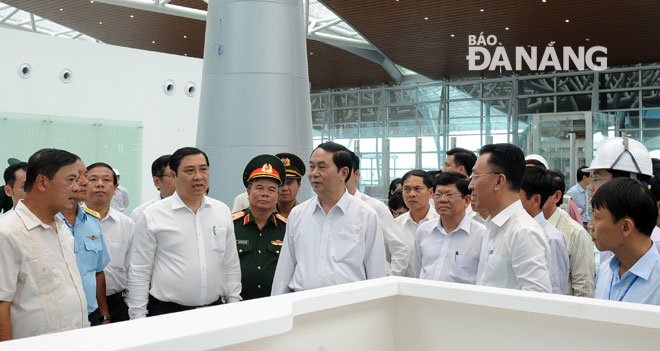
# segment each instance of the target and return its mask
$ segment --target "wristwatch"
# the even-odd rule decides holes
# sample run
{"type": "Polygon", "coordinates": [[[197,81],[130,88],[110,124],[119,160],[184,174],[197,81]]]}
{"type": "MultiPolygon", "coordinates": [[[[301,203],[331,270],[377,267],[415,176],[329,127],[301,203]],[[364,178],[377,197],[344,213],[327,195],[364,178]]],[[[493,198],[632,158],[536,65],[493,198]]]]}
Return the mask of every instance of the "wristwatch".
{"type": "Polygon", "coordinates": [[[100,316],[99,320],[100,322],[107,321],[111,321],[111,315],[102,315],[104,316],[100,316]]]}

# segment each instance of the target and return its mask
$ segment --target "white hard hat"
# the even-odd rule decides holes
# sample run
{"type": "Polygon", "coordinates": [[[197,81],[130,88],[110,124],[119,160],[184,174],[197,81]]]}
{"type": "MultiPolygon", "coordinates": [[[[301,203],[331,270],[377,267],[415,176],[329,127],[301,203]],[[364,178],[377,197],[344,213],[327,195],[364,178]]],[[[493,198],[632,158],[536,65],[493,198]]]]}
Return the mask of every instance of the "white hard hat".
{"type": "Polygon", "coordinates": [[[628,172],[638,174],[653,176],[651,158],[647,148],[643,144],[636,140],[626,137],[616,137],[603,140],[599,146],[595,157],[592,161],[589,167],[583,170],[590,172],[596,169],[609,169],[628,172]]]}
{"type": "Polygon", "coordinates": [[[113,169],[114,173],[118,176],[120,176],[120,171],[118,169],[114,168],[113,169]]]}
{"type": "Polygon", "coordinates": [[[549,165],[547,161],[543,156],[536,154],[531,154],[525,157],[525,161],[530,160],[535,160],[540,162],[544,165],[546,169],[549,169],[549,165]]]}

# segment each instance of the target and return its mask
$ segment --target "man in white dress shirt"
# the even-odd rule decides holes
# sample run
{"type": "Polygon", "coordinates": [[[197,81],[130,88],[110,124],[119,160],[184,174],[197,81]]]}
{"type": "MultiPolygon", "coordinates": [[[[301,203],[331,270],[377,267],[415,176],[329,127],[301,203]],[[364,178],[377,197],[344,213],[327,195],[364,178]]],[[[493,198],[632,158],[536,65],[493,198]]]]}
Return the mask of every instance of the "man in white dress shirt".
{"type": "Polygon", "coordinates": [[[185,147],[176,151],[170,159],[171,176],[175,178],[176,192],[171,196],[148,207],[136,224],[129,266],[128,295],[129,317],[133,319],[188,310],[200,307],[240,301],[241,281],[240,263],[236,245],[233,222],[229,208],[221,202],[206,196],[210,176],[208,158],[203,151],[192,147],[185,147]]]}
{"type": "MultiPolygon", "coordinates": [[[[402,178],[403,187],[402,192],[405,204],[410,210],[396,218],[396,222],[401,228],[404,234],[409,236],[410,240],[414,242],[418,226],[424,222],[438,218],[438,214],[432,205],[433,181],[433,177],[425,171],[418,169],[407,172],[402,178]]],[[[413,249],[411,260],[406,273],[407,277],[416,277],[416,269],[414,266],[414,260],[415,254],[413,249]]]]}
{"type": "Polygon", "coordinates": [[[434,185],[434,194],[435,210],[441,217],[421,224],[417,231],[415,243],[415,264],[417,277],[424,279],[430,279],[471,284],[475,283],[482,241],[487,229],[465,212],[469,202],[468,179],[462,174],[454,172],[444,172],[436,177],[434,185]]]}
{"type": "Polygon", "coordinates": [[[288,218],[285,237],[275,273],[272,290],[272,295],[323,287],[381,277],[385,276],[386,270],[385,248],[382,231],[377,213],[362,201],[350,195],[344,183],[351,177],[351,155],[344,146],[331,142],[326,142],[318,146],[313,152],[309,162],[308,175],[312,188],[317,195],[293,208],[288,218]]]}
{"type": "Polygon", "coordinates": [[[19,201],[15,209],[0,220],[0,341],[40,335],[89,326],[87,311],[87,303],[80,274],[76,265],[73,236],[64,221],[57,214],[62,211],[72,209],[78,204],[73,195],[78,189],[77,180],[80,176],[77,165],[78,157],[66,151],[53,149],[42,149],[30,157],[27,168],[25,185],[26,195],[24,200],[19,201]]]}
{"type": "Polygon", "coordinates": [[[103,236],[110,254],[110,263],[104,268],[105,280],[106,300],[111,323],[128,320],[128,308],[124,299],[127,287],[129,255],[129,249],[132,244],[134,227],[134,222],[126,215],[111,207],[111,200],[117,186],[117,178],[111,166],[105,163],[100,162],[87,166],[88,189],[86,203],[87,207],[99,213],[100,220],[103,236]]]}
{"type": "Polygon", "coordinates": [[[538,167],[526,167],[520,194],[521,201],[523,206],[529,215],[540,225],[544,232],[549,245],[549,254],[547,258],[552,288],[552,292],[556,294],[565,294],[569,275],[569,258],[566,241],[562,233],[545,219],[542,210],[542,206],[554,192],[552,178],[546,169],[538,167]]]}
{"type": "Polygon", "coordinates": [[[482,245],[476,284],[481,285],[532,291],[551,292],[551,284],[547,266],[548,244],[542,229],[524,209],[521,203],[519,192],[523,180],[525,169],[524,153],[517,146],[510,144],[489,144],[481,148],[479,157],[474,167],[469,188],[476,197],[476,207],[486,209],[490,215],[486,225],[488,232],[482,245]]]}
{"type": "Polygon", "coordinates": [[[387,270],[389,275],[404,276],[410,261],[413,242],[408,235],[404,235],[394,219],[392,214],[384,203],[360,192],[357,188],[359,183],[360,175],[359,165],[360,159],[356,154],[350,151],[352,160],[352,172],[350,177],[346,182],[346,187],[349,193],[363,201],[377,212],[381,225],[385,244],[387,263],[388,261],[387,270]]]}
{"type": "Polygon", "coordinates": [[[176,187],[174,179],[171,177],[169,165],[168,165],[171,155],[167,154],[159,157],[152,163],[151,172],[154,185],[159,192],[159,195],[137,207],[132,211],[130,217],[135,223],[139,217],[147,207],[154,203],[170,196],[174,193],[176,187]]]}
{"type": "MultiPolygon", "coordinates": [[[[26,178],[27,162],[18,162],[11,165],[5,169],[4,176],[5,183],[4,190],[5,194],[12,199],[13,207],[12,205],[12,210],[15,208],[19,200],[23,199],[25,196],[24,186],[26,178]]],[[[10,211],[4,212],[6,213],[10,211]]]]}

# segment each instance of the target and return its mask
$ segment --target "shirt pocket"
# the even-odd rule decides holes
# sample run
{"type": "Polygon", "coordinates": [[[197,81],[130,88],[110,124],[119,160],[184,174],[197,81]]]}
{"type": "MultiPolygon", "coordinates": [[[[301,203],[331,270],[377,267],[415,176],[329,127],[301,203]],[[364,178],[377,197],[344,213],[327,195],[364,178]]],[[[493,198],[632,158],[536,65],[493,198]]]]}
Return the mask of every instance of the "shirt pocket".
{"type": "Polygon", "coordinates": [[[110,256],[110,261],[109,265],[115,269],[122,271],[125,269],[126,260],[125,260],[128,247],[127,243],[117,243],[109,242],[108,245],[110,256]]]}
{"type": "Polygon", "coordinates": [[[221,253],[226,250],[226,244],[227,228],[214,226],[212,229],[211,238],[211,246],[212,250],[221,253]]]}
{"type": "Polygon", "coordinates": [[[237,243],[237,248],[239,256],[241,256],[245,255],[251,251],[252,249],[252,245],[248,244],[237,243]]]}
{"type": "Polygon", "coordinates": [[[475,284],[476,280],[476,276],[478,268],[478,261],[474,258],[467,256],[455,255],[450,270],[449,275],[454,282],[470,284],[475,284]]]}
{"type": "Polygon", "coordinates": [[[488,278],[486,282],[484,283],[488,286],[511,287],[508,281],[509,271],[508,262],[506,258],[496,255],[490,254],[487,259],[486,272],[488,278]]]}
{"type": "Polygon", "coordinates": [[[49,257],[42,256],[25,262],[26,268],[25,272],[30,272],[33,274],[29,274],[25,277],[27,281],[31,279],[35,289],[40,295],[46,295],[51,294],[58,289],[60,289],[64,279],[62,272],[58,271],[49,257]]]}
{"type": "Polygon", "coordinates": [[[336,262],[342,262],[357,266],[362,264],[362,261],[364,257],[363,238],[360,234],[338,233],[333,233],[333,245],[331,249],[332,256],[336,262]]]}

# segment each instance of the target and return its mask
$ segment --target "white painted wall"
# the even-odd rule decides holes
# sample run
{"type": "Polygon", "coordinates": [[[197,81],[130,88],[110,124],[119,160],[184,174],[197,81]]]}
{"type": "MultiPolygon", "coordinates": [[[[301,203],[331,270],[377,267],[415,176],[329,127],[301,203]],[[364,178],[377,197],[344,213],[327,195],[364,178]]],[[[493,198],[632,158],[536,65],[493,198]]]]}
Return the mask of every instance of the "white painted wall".
{"type": "MultiPolygon", "coordinates": [[[[195,146],[199,99],[201,84],[202,60],[193,58],[52,37],[45,35],[0,28],[0,111],[20,113],[78,117],[82,118],[139,121],[143,122],[143,140],[141,194],[132,194],[132,206],[158,195],[151,180],[150,169],[152,161],[162,154],[171,153],[181,146],[195,146]],[[18,66],[26,62],[32,66],[32,76],[26,79],[18,76],[18,66]],[[59,75],[65,67],[73,72],[73,81],[67,84],[60,82],[59,75]],[[162,87],[166,80],[171,80],[177,85],[174,94],[170,96],[164,94],[162,87]],[[197,86],[194,98],[186,96],[184,88],[189,81],[197,86]]],[[[123,180],[131,175],[122,173],[123,180]]]]}

